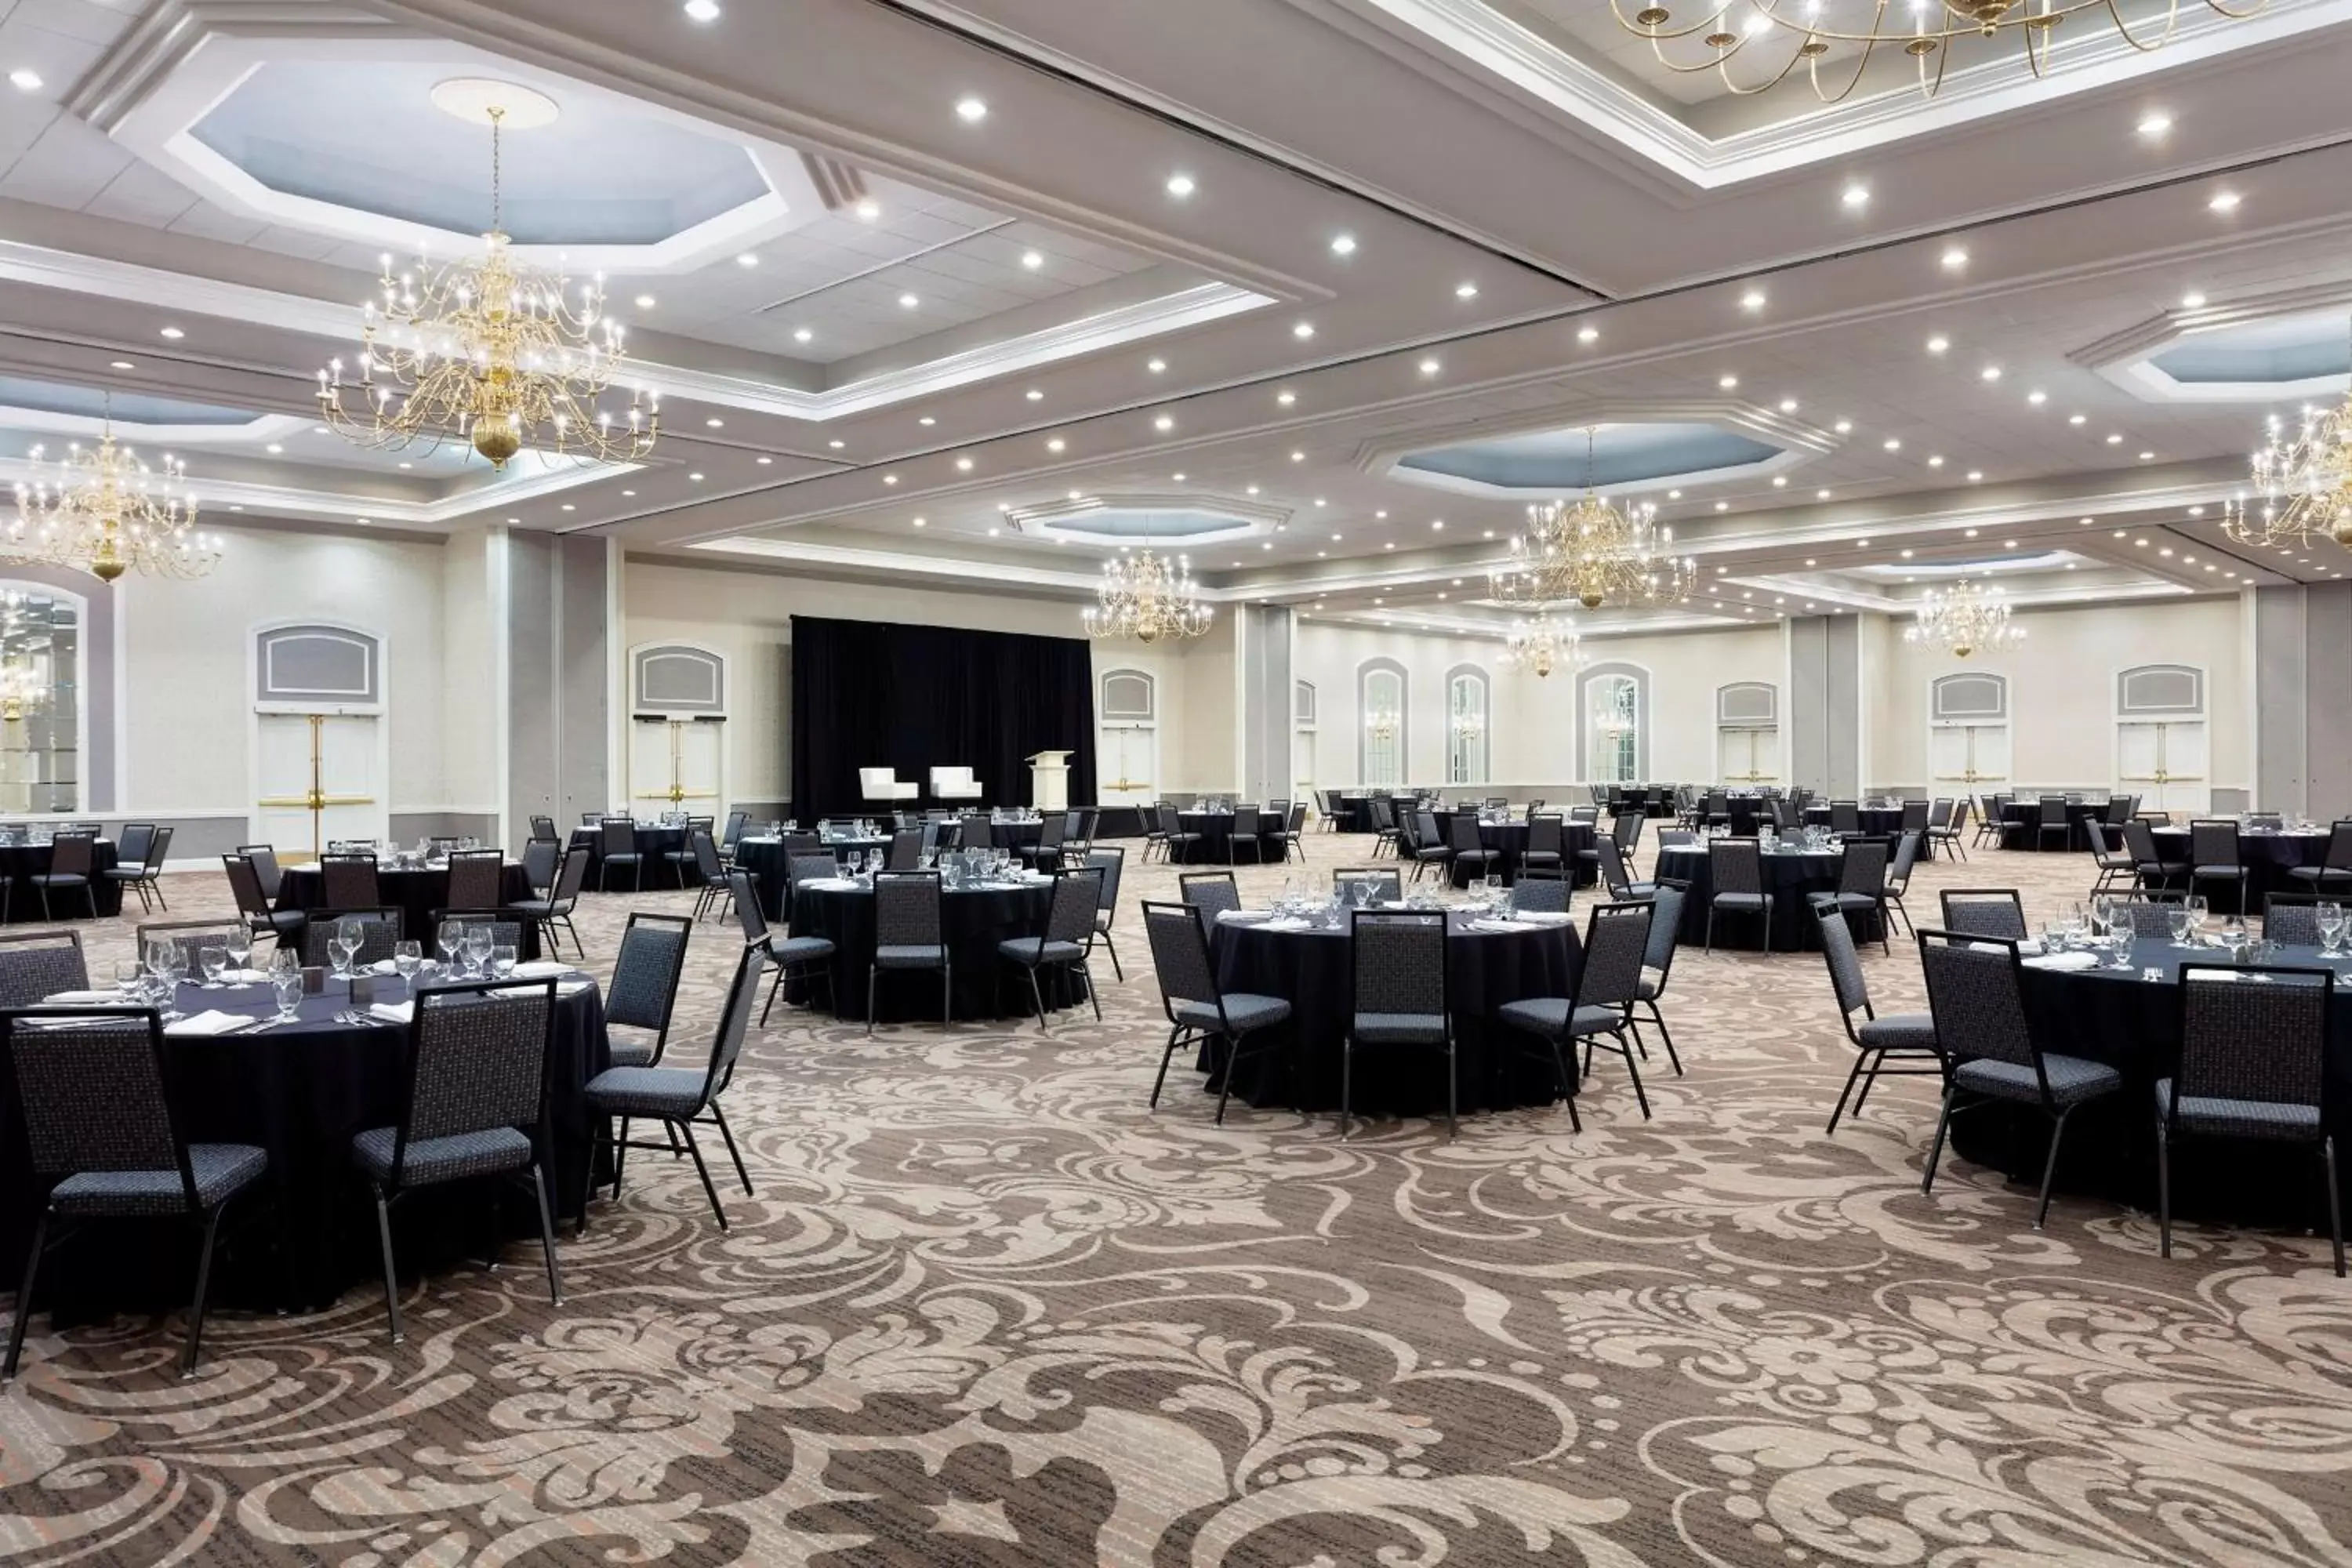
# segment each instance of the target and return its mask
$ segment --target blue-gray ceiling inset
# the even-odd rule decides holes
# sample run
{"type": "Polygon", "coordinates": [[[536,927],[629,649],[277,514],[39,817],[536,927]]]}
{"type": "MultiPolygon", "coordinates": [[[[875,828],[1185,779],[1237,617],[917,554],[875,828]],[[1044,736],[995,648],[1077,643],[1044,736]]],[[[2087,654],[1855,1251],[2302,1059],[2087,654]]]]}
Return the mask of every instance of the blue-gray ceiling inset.
{"type": "MultiPolygon", "coordinates": [[[[254,424],[262,416],[251,411],[119,392],[111,399],[111,416],[117,425],[126,426],[239,426],[254,424]]],[[[0,375],[0,410],[15,409],[99,419],[105,417],[109,407],[102,389],[0,375]]]]}
{"type": "Polygon", "coordinates": [[[1782,448],[1698,422],[1601,425],[1593,435],[1588,468],[1586,430],[1580,426],[1457,444],[1412,454],[1399,462],[1399,468],[1444,476],[1503,489],[1554,493],[1580,490],[1588,484],[1603,489],[1660,481],[1764,463],[1781,455],[1782,448]]]}
{"type": "Polygon", "coordinates": [[[2188,384],[2284,384],[2345,376],[2352,370],[2352,327],[2343,313],[2331,311],[2255,322],[2188,337],[2153,355],[2148,363],[2176,382],[2188,384]]]}
{"type": "Polygon", "coordinates": [[[1048,524],[1057,531],[1126,542],[1177,542],[1248,526],[1245,521],[1214,513],[1187,510],[1151,510],[1108,509],[1049,518],[1048,524]]]}

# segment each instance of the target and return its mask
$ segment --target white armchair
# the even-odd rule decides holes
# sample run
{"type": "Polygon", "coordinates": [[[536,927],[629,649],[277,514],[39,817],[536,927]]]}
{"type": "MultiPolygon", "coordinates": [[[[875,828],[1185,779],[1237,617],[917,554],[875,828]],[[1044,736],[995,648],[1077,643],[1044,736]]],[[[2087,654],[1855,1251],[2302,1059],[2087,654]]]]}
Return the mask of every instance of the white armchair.
{"type": "Polygon", "coordinates": [[[919,793],[919,786],[912,782],[901,783],[896,779],[894,770],[887,767],[860,768],[859,774],[864,800],[867,805],[896,808],[898,803],[914,800],[919,793]]]}
{"type": "Polygon", "coordinates": [[[983,795],[983,785],[973,777],[971,769],[968,767],[933,767],[930,771],[930,791],[933,798],[943,801],[979,801],[983,795]]]}

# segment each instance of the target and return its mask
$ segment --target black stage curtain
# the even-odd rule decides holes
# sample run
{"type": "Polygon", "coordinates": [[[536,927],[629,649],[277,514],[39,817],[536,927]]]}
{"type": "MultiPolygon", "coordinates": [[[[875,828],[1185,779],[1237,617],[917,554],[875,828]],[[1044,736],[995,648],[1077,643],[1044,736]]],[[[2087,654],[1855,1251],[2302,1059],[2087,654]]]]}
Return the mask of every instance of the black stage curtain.
{"type": "Polygon", "coordinates": [[[1090,644],[1083,639],[798,616],[792,619],[792,805],[799,820],[866,810],[857,773],[864,767],[887,765],[921,788],[926,805],[932,766],[970,766],[983,784],[987,804],[1015,805],[1030,803],[1029,754],[1048,750],[1071,751],[1069,797],[1074,805],[1093,803],[1096,790],[1094,689],[1090,644]]]}

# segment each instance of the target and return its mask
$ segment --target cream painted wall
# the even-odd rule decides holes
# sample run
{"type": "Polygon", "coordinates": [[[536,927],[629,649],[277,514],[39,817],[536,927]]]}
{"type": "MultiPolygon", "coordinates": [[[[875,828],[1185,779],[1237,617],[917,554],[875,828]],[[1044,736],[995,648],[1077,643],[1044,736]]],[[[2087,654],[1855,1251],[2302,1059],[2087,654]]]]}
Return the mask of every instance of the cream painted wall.
{"type": "Polygon", "coordinates": [[[2200,666],[2207,669],[2213,788],[2252,787],[2252,764],[2246,712],[2253,673],[2247,668],[2242,606],[2238,599],[2216,598],[2021,612],[2014,618],[2028,635],[2014,652],[1974,656],[1964,665],[1950,655],[1906,644],[1895,628],[1886,638],[1883,679],[1874,680],[1872,765],[1866,772],[1873,784],[1925,788],[1928,689],[1932,679],[1965,668],[1990,670],[2009,677],[2012,721],[2012,771],[2015,782],[2027,785],[2105,787],[2115,782],[2115,681],[2120,669],[2167,661],[2200,666]]]}
{"type": "Polygon", "coordinates": [[[118,584],[124,785],[118,807],[126,816],[245,813],[252,805],[248,737],[253,710],[249,653],[254,630],[265,625],[313,620],[356,627],[383,638],[390,731],[390,810],[428,808],[445,804],[443,549],[436,542],[226,529],[227,550],[215,573],[190,583],[128,577],[118,584]]]}

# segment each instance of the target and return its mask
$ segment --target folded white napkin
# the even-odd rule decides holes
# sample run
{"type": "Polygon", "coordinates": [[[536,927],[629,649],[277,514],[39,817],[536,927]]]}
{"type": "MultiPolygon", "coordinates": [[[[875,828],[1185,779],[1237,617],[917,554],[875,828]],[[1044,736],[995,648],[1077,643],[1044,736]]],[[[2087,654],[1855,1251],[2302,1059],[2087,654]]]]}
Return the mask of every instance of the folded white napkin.
{"type": "Polygon", "coordinates": [[[549,959],[518,963],[511,972],[511,978],[521,980],[557,978],[572,973],[572,965],[549,959]]]}
{"type": "Polygon", "coordinates": [[[87,1005],[124,1004],[124,998],[118,990],[78,990],[57,993],[43,999],[49,1005],[87,1005]]]}
{"type": "Polygon", "coordinates": [[[1535,929],[1533,926],[1515,920],[1484,919],[1471,922],[1471,929],[1481,932],[1496,933],[1511,932],[1535,929]]]}
{"type": "Polygon", "coordinates": [[[1305,919],[1295,917],[1286,917],[1266,921],[1264,929],[1273,931],[1297,931],[1310,929],[1310,922],[1305,919]]]}
{"type": "Polygon", "coordinates": [[[369,973],[380,975],[389,975],[396,973],[396,965],[393,960],[387,959],[379,962],[369,967],[369,973]]]}
{"type": "Polygon", "coordinates": [[[388,1022],[405,1024],[412,1020],[414,1014],[414,1003],[407,1001],[397,1003],[380,1003],[373,1005],[369,1010],[371,1016],[388,1022]]]}
{"type": "Polygon", "coordinates": [[[1571,913],[1564,911],[1521,911],[1513,918],[1521,923],[1545,927],[1568,925],[1572,922],[1573,917],[1571,913]]]}
{"type": "Polygon", "coordinates": [[[861,885],[853,879],[817,879],[802,882],[798,886],[825,890],[854,890],[861,885]]]}
{"type": "Polygon", "coordinates": [[[252,1017],[212,1010],[208,1010],[168,1024],[165,1027],[166,1035],[206,1037],[222,1035],[250,1026],[257,1021],[252,1017]]]}
{"type": "Polygon", "coordinates": [[[2039,939],[2030,939],[2018,942],[2017,951],[2022,957],[2030,957],[2041,954],[2043,951],[2042,943],[2039,939]]]}
{"type": "Polygon", "coordinates": [[[251,985],[268,983],[270,977],[268,972],[251,969],[225,971],[221,977],[224,984],[233,986],[251,985]]]}
{"type": "Polygon", "coordinates": [[[2072,972],[2095,969],[2100,961],[2098,955],[2088,952],[2069,952],[2032,957],[2023,961],[2026,966],[2047,971],[2072,972]]]}
{"type": "Polygon", "coordinates": [[[593,989],[595,983],[591,979],[583,978],[579,980],[559,984],[556,988],[558,995],[562,997],[576,996],[593,989]]]}
{"type": "Polygon", "coordinates": [[[1271,911],[1246,910],[1226,910],[1219,911],[1217,918],[1220,922],[1232,922],[1244,923],[1268,921],[1271,917],[1271,911]]]}

